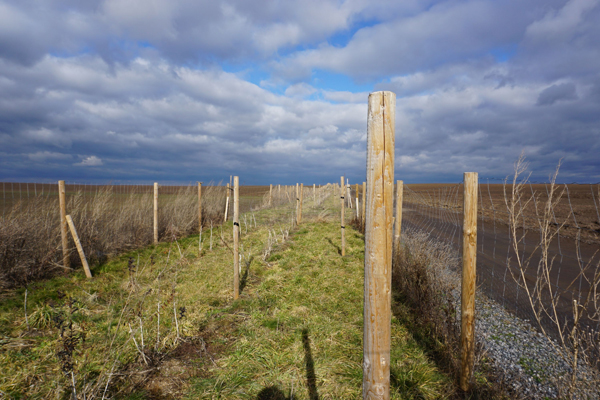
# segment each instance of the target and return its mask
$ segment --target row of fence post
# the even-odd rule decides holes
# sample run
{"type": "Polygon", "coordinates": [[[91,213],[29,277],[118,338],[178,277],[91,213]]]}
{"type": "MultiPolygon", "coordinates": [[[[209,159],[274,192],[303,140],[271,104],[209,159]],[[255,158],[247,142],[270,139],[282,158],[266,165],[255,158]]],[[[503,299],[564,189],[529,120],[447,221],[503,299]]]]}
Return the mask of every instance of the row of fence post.
{"type": "MultiPolygon", "coordinates": [[[[396,216],[393,215],[395,103],[395,94],[391,92],[377,92],[369,95],[367,142],[367,178],[362,187],[362,214],[358,210],[358,184],[356,184],[356,200],[357,216],[365,228],[365,254],[363,360],[363,399],[389,399],[391,328],[391,292],[392,248],[399,244],[401,231],[403,181],[397,181],[396,192],[396,216]]],[[[464,173],[464,209],[461,305],[461,366],[460,385],[463,390],[468,390],[473,371],[475,274],[477,229],[477,173],[464,173]]],[[[233,189],[228,182],[224,221],[227,221],[230,202],[230,191],[233,191],[233,254],[234,262],[233,297],[238,300],[240,267],[239,248],[240,231],[239,216],[239,176],[233,178],[233,189]]],[[[64,267],[70,268],[67,231],[69,227],[76,243],[87,276],[91,277],[72,219],[66,213],[65,188],[64,181],[59,181],[59,199],[64,267]]],[[[342,175],[340,183],[341,225],[341,255],[345,257],[345,203],[352,207],[350,187],[342,175]]],[[[296,223],[300,226],[302,219],[303,184],[296,184],[296,223]]],[[[154,243],[158,243],[158,183],[154,183],[154,243]]],[[[198,182],[198,207],[199,231],[202,232],[201,182],[198,182]]],[[[270,184],[268,205],[272,206],[273,185],[270,184]]],[[[313,199],[316,203],[316,186],[313,184],[313,199]]],[[[277,191],[281,196],[281,185],[277,191]]]]}
{"type": "MultiPolygon", "coordinates": [[[[367,173],[366,188],[363,182],[363,211],[361,220],[365,228],[365,238],[363,368],[363,399],[389,399],[391,328],[391,294],[392,248],[399,245],[401,234],[403,181],[398,180],[396,187],[396,215],[393,219],[395,107],[395,94],[391,92],[376,92],[369,94],[367,130],[367,173]]],[[[460,388],[465,391],[469,389],[473,371],[474,347],[474,325],[477,231],[477,173],[464,173],[464,206],[461,305],[461,355],[460,388]]],[[[345,184],[341,177],[341,231],[342,255],[345,255],[344,218],[344,204],[345,184]]],[[[358,199],[358,184],[355,192],[358,199]]]]}

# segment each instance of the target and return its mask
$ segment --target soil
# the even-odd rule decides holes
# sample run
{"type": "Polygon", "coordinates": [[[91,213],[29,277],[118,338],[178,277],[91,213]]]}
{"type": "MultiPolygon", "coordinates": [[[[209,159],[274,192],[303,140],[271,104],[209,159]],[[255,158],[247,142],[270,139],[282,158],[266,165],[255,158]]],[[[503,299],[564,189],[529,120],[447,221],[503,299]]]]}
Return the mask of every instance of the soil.
{"type": "MultiPolygon", "coordinates": [[[[551,223],[555,226],[562,226],[559,235],[573,239],[579,238],[582,242],[590,244],[600,244],[600,185],[578,184],[556,185],[554,198],[559,199],[551,215],[551,223]]],[[[461,213],[463,198],[463,184],[414,184],[405,186],[404,195],[404,201],[410,203],[421,202],[461,213]]],[[[512,192],[512,185],[494,184],[480,184],[478,207],[478,214],[484,216],[486,220],[496,220],[497,223],[506,224],[508,217],[507,208],[512,192]],[[505,191],[506,195],[508,201],[505,201],[505,191]]],[[[543,216],[545,206],[548,199],[549,184],[529,184],[523,187],[524,191],[521,199],[518,203],[523,212],[522,222],[527,230],[539,230],[539,217],[543,216]]]]}

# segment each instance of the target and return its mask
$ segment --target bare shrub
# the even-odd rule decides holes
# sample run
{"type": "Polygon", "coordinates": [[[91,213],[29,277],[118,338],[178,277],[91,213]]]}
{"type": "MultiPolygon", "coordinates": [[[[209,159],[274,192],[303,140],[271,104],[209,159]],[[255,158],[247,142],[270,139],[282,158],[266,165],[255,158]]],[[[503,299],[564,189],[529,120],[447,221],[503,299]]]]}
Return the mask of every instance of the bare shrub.
{"type": "Polygon", "coordinates": [[[433,240],[426,233],[404,233],[402,237],[402,244],[397,244],[394,251],[393,262],[392,285],[395,292],[401,294],[419,316],[419,324],[431,331],[432,336],[443,345],[442,356],[449,365],[450,370],[457,371],[460,365],[460,336],[458,315],[452,295],[458,295],[460,286],[457,275],[451,272],[450,268],[455,268],[459,261],[456,253],[449,245],[433,240]]]}
{"type": "MultiPolygon", "coordinates": [[[[539,195],[525,196],[529,176],[526,172],[528,166],[522,154],[516,163],[511,185],[504,185],[505,201],[509,216],[510,244],[513,249],[508,269],[516,283],[525,290],[530,307],[540,331],[556,352],[570,367],[565,381],[555,383],[560,395],[570,398],[580,398],[579,389],[589,385],[597,390],[599,379],[582,379],[579,375],[581,359],[597,365],[600,346],[597,332],[591,329],[592,325],[600,323],[600,263],[597,259],[597,253],[585,263],[578,248],[576,252],[579,273],[572,282],[564,287],[559,287],[555,282],[559,267],[551,253],[551,243],[568,221],[572,214],[567,215],[562,221],[554,222],[555,209],[560,202],[567,188],[556,183],[560,162],[551,178],[547,195],[542,202],[539,195]],[[540,233],[540,240],[528,257],[524,254],[523,245],[527,231],[521,224],[526,207],[532,203],[535,210],[535,220],[537,229],[540,233]],[[570,302],[572,313],[566,317],[561,310],[570,302]],[[537,251],[540,258],[533,258],[537,251]]],[[[575,243],[580,246],[580,232],[575,243]]]]}

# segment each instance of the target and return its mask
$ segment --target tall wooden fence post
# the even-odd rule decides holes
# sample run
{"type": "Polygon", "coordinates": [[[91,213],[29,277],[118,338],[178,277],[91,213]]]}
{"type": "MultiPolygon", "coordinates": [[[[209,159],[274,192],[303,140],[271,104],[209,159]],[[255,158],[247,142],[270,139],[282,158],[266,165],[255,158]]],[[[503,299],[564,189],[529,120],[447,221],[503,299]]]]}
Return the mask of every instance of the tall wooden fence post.
{"type": "Polygon", "coordinates": [[[273,185],[271,184],[270,183],[269,199],[269,206],[272,206],[272,197],[273,185]]]}
{"type": "Polygon", "coordinates": [[[403,181],[398,179],[396,190],[396,209],[395,224],[394,239],[394,243],[399,243],[401,235],[402,208],[403,194],[403,181]]]}
{"type": "Polygon", "coordinates": [[[230,185],[231,184],[227,183],[226,190],[227,195],[226,200],[226,205],[225,209],[224,222],[226,222],[228,218],[229,207],[230,197],[230,185]]]}
{"type": "Polygon", "coordinates": [[[234,175],[234,191],[233,210],[234,214],[233,219],[234,259],[234,300],[238,299],[239,295],[239,270],[240,266],[239,261],[239,237],[240,233],[239,214],[239,177],[234,175]]]}
{"type": "Polygon", "coordinates": [[[158,183],[154,182],[154,189],[153,216],[154,223],[153,234],[153,239],[155,244],[159,243],[158,242],[158,189],[159,191],[158,183]]]}
{"type": "Polygon", "coordinates": [[[391,288],[393,209],[394,167],[395,115],[396,96],[393,92],[371,92],[368,103],[367,158],[367,210],[365,240],[364,318],[363,359],[363,399],[376,400],[389,400],[391,328],[391,288]]]}
{"type": "Polygon", "coordinates": [[[351,187],[349,183],[349,179],[347,179],[346,186],[347,201],[349,205],[348,207],[351,209],[352,209],[352,200],[351,191],[351,187]]]}
{"type": "Polygon", "coordinates": [[[304,183],[300,184],[299,195],[299,202],[298,215],[298,219],[297,224],[299,225],[301,224],[302,216],[303,197],[303,184],[304,183]]]}
{"type": "Polygon", "coordinates": [[[87,278],[92,278],[92,275],[84,253],[84,251],[75,228],[74,224],[70,215],[66,215],[66,219],[69,227],[77,249],[87,278]]]}
{"type": "Polygon", "coordinates": [[[341,255],[345,257],[345,200],[345,189],[344,178],[342,175],[341,180],[340,190],[341,204],[341,255]]]}
{"type": "Polygon", "coordinates": [[[298,220],[299,214],[299,185],[297,182],[296,187],[296,223],[298,226],[299,222],[299,218],[298,220]]]}
{"type": "Polygon", "coordinates": [[[475,302],[476,276],[477,230],[477,212],[478,174],[473,172],[468,172],[464,174],[464,198],[463,209],[464,213],[463,228],[463,260],[462,275],[461,298],[461,364],[460,387],[466,392],[469,388],[473,372],[474,352],[474,324],[475,302]]]}
{"type": "Polygon", "coordinates": [[[316,184],[313,184],[313,202],[317,203],[316,202],[316,184]]]}
{"type": "Polygon", "coordinates": [[[200,237],[201,237],[202,231],[202,192],[201,194],[202,189],[201,184],[202,186],[202,182],[198,182],[198,213],[199,233],[200,237]]]}
{"type": "Polygon", "coordinates": [[[58,181],[59,197],[60,219],[61,233],[61,237],[63,257],[63,266],[66,268],[70,268],[70,259],[68,243],[68,231],[66,215],[66,195],[65,184],[64,180],[58,181]]]}

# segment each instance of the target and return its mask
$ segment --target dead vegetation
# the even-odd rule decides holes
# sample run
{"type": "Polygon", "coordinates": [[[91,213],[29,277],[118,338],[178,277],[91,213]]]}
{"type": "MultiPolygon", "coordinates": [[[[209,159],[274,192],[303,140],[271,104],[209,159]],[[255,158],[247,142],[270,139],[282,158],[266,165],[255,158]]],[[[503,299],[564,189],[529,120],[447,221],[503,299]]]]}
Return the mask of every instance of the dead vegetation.
{"type": "MultiPolygon", "coordinates": [[[[40,196],[28,201],[17,201],[0,220],[0,287],[25,286],[29,282],[52,276],[63,271],[60,238],[58,198],[40,196]]],[[[104,186],[94,193],[79,191],[67,196],[67,212],[73,219],[86,255],[91,264],[101,263],[112,255],[151,243],[153,222],[152,209],[152,193],[115,194],[112,186],[104,186]]],[[[160,197],[159,208],[159,240],[173,240],[198,231],[197,212],[197,189],[191,186],[178,188],[160,197]]],[[[206,186],[203,191],[203,225],[218,224],[223,220],[225,192],[224,188],[217,186],[206,186]]],[[[71,266],[77,266],[80,262],[71,240],[71,266]]]]}

